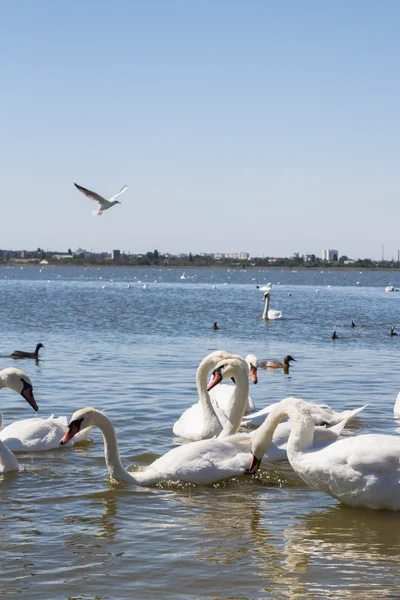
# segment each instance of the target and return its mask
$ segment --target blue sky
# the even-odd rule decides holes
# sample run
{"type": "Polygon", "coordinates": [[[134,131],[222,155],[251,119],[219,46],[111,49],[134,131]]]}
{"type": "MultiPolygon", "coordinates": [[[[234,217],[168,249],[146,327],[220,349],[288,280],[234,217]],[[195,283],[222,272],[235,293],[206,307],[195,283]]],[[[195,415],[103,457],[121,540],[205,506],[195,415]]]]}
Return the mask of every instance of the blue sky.
{"type": "Polygon", "coordinates": [[[82,1],[6,0],[0,5],[1,89],[0,186],[2,209],[0,248],[119,249],[136,253],[156,249],[165,252],[220,252],[249,251],[252,255],[289,256],[295,252],[320,254],[323,248],[335,248],[347,256],[380,258],[383,244],[386,258],[396,257],[400,242],[397,232],[400,217],[399,36],[400,2],[357,0],[347,2],[242,0],[148,0],[82,1]],[[74,188],[73,181],[108,197],[127,184],[129,189],[117,206],[99,218],[90,215],[95,205],[74,188]]]}

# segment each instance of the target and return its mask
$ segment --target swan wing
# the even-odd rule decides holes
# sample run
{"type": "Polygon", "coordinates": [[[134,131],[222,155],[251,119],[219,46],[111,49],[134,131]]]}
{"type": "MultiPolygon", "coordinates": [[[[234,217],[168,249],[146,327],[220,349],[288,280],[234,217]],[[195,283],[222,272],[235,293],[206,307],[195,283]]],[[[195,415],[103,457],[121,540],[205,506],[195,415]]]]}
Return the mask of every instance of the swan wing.
{"type": "MultiPolygon", "coordinates": [[[[197,402],[187,409],[173,425],[173,431],[174,435],[191,440],[200,440],[204,435],[204,417],[202,407],[200,402],[197,402]]],[[[207,436],[212,437],[217,436],[222,430],[228,417],[217,407],[215,409],[216,417],[215,421],[208,431],[207,436]]]]}
{"type": "Polygon", "coordinates": [[[158,472],[163,480],[181,481],[204,485],[208,485],[229,477],[242,475],[247,466],[250,458],[251,442],[249,434],[238,434],[222,440],[215,439],[207,440],[202,440],[174,448],[149,466],[148,470],[158,472]],[[247,439],[242,437],[247,435],[247,439]]]}
{"type": "Polygon", "coordinates": [[[307,484],[318,490],[325,492],[347,504],[375,509],[400,509],[400,438],[395,436],[376,434],[366,434],[347,438],[343,438],[321,449],[307,451],[296,456],[288,456],[292,466],[307,484]]]}

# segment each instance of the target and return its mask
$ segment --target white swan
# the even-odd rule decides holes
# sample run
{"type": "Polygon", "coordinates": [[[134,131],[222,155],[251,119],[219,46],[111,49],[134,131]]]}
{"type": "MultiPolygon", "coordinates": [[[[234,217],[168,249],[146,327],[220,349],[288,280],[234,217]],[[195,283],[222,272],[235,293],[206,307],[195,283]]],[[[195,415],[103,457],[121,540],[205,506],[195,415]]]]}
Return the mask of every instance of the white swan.
{"type": "MultiPolygon", "coordinates": [[[[341,412],[337,412],[328,405],[324,404],[319,405],[311,402],[308,402],[309,409],[312,415],[315,425],[325,425],[332,426],[338,424],[344,420],[348,422],[352,420],[355,416],[367,407],[367,405],[351,410],[345,410],[341,412]]],[[[278,403],[273,403],[256,412],[243,417],[241,425],[243,427],[260,427],[272,410],[274,410],[278,403]]]]}
{"type": "MultiPolygon", "coordinates": [[[[220,409],[227,413],[235,390],[234,386],[227,384],[223,384],[211,389],[209,392],[211,401],[220,409]]],[[[244,359],[247,366],[253,383],[258,384],[258,378],[257,373],[259,362],[257,358],[254,354],[247,354],[244,359]]],[[[247,414],[255,411],[255,403],[249,395],[246,407],[245,414],[247,414]]],[[[233,358],[241,358],[240,356],[235,354],[230,355],[226,354],[233,358]]]]}
{"type": "MultiPolygon", "coordinates": [[[[288,421],[278,424],[273,434],[272,442],[265,453],[262,459],[262,463],[280,462],[288,460],[287,451],[287,446],[291,430],[291,423],[288,421]]],[[[348,423],[348,419],[344,418],[341,422],[331,427],[315,426],[313,440],[313,446],[321,448],[335,442],[341,435],[343,430],[348,423]]],[[[252,439],[258,429],[248,434],[252,439]]]]}
{"type": "Polygon", "coordinates": [[[5,388],[10,388],[23,396],[23,397],[35,411],[39,411],[33,393],[33,387],[29,376],[22,370],[14,368],[5,368],[0,373],[0,389],[5,388]]]}
{"type": "Polygon", "coordinates": [[[307,402],[294,398],[287,398],[278,403],[265,422],[254,434],[252,448],[253,455],[248,472],[253,473],[258,469],[261,458],[271,442],[274,430],[282,419],[288,417],[291,423],[291,431],[287,447],[288,459],[292,467],[303,480],[314,489],[328,494],[346,504],[374,509],[400,510],[400,437],[380,434],[365,434],[341,439],[324,448],[313,448],[314,422],[307,402]]]}
{"type": "MultiPolygon", "coordinates": [[[[267,451],[264,456],[264,461],[271,462],[287,460],[287,453],[286,449],[291,429],[291,422],[279,423],[274,432],[272,441],[267,451]]],[[[344,411],[341,421],[329,428],[319,426],[314,429],[314,445],[320,447],[330,444],[338,439],[347,423],[353,416],[354,411],[344,411]]],[[[223,378],[227,376],[227,370],[224,368],[227,361],[222,361],[215,367],[213,380],[209,383],[209,388],[216,385],[221,382],[223,378]]],[[[255,432],[246,434],[242,434],[241,443],[243,447],[243,451],[249,451],[249,445],[255,432]],[[245,449],[246,443],[248,447],[245,449]]],[[[221,433],[219,438],[224,437],[221,433]]]]}
{"type": "Polygon", "coordinates": [[[393,411],[394,411],[395,416],[400,418],[400,391],[398,395],[397,395],[393,411]]]}
{"type": "MultiPolygon", "coordinates": [[[[70,440],[80,431],[89,426],[98,426],[103,433],[106,464],[110,475],[115,479],[146,486],[154,485],[163,481],[181,481],[207,485],[229,477],[242,475],[245,467],[249,461],[250,453],[249,434],[245,434],[245,451],[242,444],[243,433],[222,439],[209,439],[197,441],[174,448],[148,466],[143,471],[133,472],[127,472],[121,463],[115,429],[107,416],[93,408],[85,408],[74,413],[67,432],[59,443],[64,444],[70,440]]],[[[238,359],[227,359],[218,364],[213,381],[223,377],[235,377],[241,397],[243,411],[248,393],[248,375],[246,369],[238,359]]]]}
{"type": "MultiPolygon", "coordinates": [[[[128,472],[121,463],[115,429],[107,416],[94,408],[85,408],[75,412],[69,425],[69,430],[59,443],[65,444],[86,427],[96,426],[100,428],[103,434],[106,463],[110,476],[114,479],[143,486],[152,486],[164,481],[177,481],[208,485],[227,478],[243,475],[245,469],[250,463],[253,437],[256,432],[250,433],[240,433],[222,439],[218,438],[197,441],[174,448],[145,468],[141,471],[128,472]]],[[[216,368],[216,377],[231,377],[233,372],[232,366],[223,361],[216,368]]],[[[330,435],[325,428],[322,428],[326,438],[330,435]]],[[[243,405],[245,400],[245,395],[243,389],[243,405]]]]}
{"type": "MultiPolygon", "coordinates": [[[[52,416],[46,419],[40,418],[33,418],[16,421],[4,428],[0,433],[0,440],[7,448],[13,452],[21,452],[26,451],[33,452],[42,451],[59,448],[59,440],[68,430],[68,419],[64,416],[56,417],[52,416]]],[[[90,432],[90,427],[76,436],[73,441],[67,445],[72,446],[76,443],[86,439],[90,432]]]]}
{"type": "Polygon", "coordinates": [[[270,291],[272,287],[272,283],[269,282],[269,283],[259,286],[260,285],[256,285],[256,288],[260,290],[261,291],[270,291]]]}
{"type": "MultiPolygon", "coordinates": [[[[15,457],[9,449],[0,441],[0,474],[12,471],[18,471],[18,463],[15,457]]],[[[2,415],[0,412],[0,430],[2,425],[2,415]]]]}
{"type": "Polygon", "coordinates": [[[141,471],[129,472],[124,468],[121,462],[115,430],[111,422],[107,416],[93,408],[85,408],[74,413],[69,427],[69,431],[59,443],[63,444],[70,440],[81,427],[96,426],[100,428],[104,439],[105,459],[109,474],[114,479],[143,486],[151,486],[164,481],[180,481],[204,485],[208,485],[229,477],[242,475],[244,470],[249,463],[250,451],[243,451],[240,439],[243,434],[239,434],[225,439],[210,439],[193,442],[174,448],[145,468],[141,471]]]}
{"type": "MultiPolygon", "coordinates": [[[[173,433],[180,437],[191,440],[195,440],[206,439],[218,436],[222,431],[227,421],[227,417],[226,413],[232,408],[232,402],[235,392],[235,387],[229,386],[222,386],[228,390],[222,389],[219,395],[213,394],[214,402],[212,402],[210,395],[207,389],[207,380],[209,371],[215,367],[222,359],[228,358],[232,358],[233,355],[223,351],[216,351],[206,356],[201,362],[197,370],[196,377],[196,384],[199,397],[199,401],[186,410],[177,421],[173,424],[173,433]],[[219,407],[219,402],[218,397],[224,409],[219,407]]],[[[257,377],[256,372],[256,367],[250,362],[253,380],[257,377]]],[[[253,362],[258,360],[252,355],[248,355],[253,358],[253,362]]],[[[240,421],[238,422],[236,431],[239,427],[240,421]]],[[[252,401],[248,397],[248,403],[252,401]]]]}
{"type": "Polygon", "coordinates": [[[265,301],[264,310],[262,316],[263,321],[264,320],[271,320],[278,319],[282,318],[282,313],[281,311],[270,309],[269,311],[270,294],[269,292],[265,292],[263,298],[264,303],[265,301]]]}

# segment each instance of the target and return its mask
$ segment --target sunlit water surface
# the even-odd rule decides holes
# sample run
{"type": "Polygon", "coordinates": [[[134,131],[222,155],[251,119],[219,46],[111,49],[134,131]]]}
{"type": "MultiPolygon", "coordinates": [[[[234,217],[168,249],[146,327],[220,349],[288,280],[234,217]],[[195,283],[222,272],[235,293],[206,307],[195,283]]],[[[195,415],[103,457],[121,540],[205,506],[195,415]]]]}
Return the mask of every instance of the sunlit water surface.
{"type": "MultiPolygon", "coordinates": [[[[400,434],[392,409],[399,388],[399,337],[389,337],[390,326],[400,322],[400,293],[385,293],[387,283],[400,284],[400,273],[345,271],[308,271],[197,269],[183,271],[165,269],[0,267],[1,346],[0,369],[13,365],[24,369],[32,378],[41,416],[70,415],[85,405],[105,409],[116,427],[124,466],[146,465],[175,445],[171,427],[183,410],[196,401],[195,370],[202,357],[216,349],[280,360],[288,353],[297,359],[289,373],[259,371],[259,384],[250,389],[258,408],[289,395],[331,404],[336,410],[369,404],[352,430],[400,434]],[[255,287],[272,281],[271,307],[283,311],[283,320],[262,322],[262,293],[255,287]],[[38,341],[44,344],[38,365],[33,360],[14,361],[6,356],[16,349],[33,350],[38,341]],[[340,339],[329,338],[335,328],[340,339]],[[217,320],[221,330],[210,329],[217,320]]],[[[0,477],[0,524],[1,550],[0,597],[96,599],[137,598],[211,599],[399,598],[400,538],[400,514],[347,508],[330,497],[290,480],[290,469],[287,464],[256,479],[240,478],[210,487],[182,485],[139,488],[110,481],[105,467],[101,433],[94,429],[89,442],[75,447],[34,454],[18,454],[20,472],[0,477]]],[[[28,405],[10,390],[1,390],[4,423],[33,416],[28,405]]]]}

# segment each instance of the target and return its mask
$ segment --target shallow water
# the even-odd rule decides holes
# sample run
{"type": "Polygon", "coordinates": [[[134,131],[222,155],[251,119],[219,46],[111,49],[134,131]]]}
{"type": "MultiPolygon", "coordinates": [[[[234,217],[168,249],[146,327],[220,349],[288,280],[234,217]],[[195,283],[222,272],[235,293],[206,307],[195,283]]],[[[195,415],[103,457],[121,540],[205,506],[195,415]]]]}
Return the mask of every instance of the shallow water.
{"type": "MultiPolygon", "coordinates": [[[[259,371],[259,384],[250,389],[258,408],[291,394],[341,409],[369,405],[351,429],[398,434],[399,423],[393,418],[393,405],[399,389],[399,337],[389,338],[390,325],[400,323],[400,294],[383,291],[388,282],[400,285],[400,273],[341,271],[304,271],[201,269],[186,270],[186,279],[181,279],[182,270],[51,267],[0,267],[1,347],[0,369],[16,365],[31,375],[41,416],[68,415],[88,405],[106,410],[117,430],[124,466],[146,465],[175,445],[171,426],[185,408],[196,400],[195,371],[202,357],[216,349],[280,360],[288,353],[297,359],[289,373],[259,371]],[[283,311],[284,319],[262,323],[262,293],[254,286],[272,281],[271,307],[283,311]],[[33,350],[38,341],[44,344],[38,364],[31,360],[14,361],[6,356],[16,349],[33,350]],[[340,338],[334,341],[329,337],[335,328],[340,338]],[[210,329],[217,320],[221,330],[210,329]],[[353,318],[358,327],[349,327],[353,318]]],[[[291,598],[399,598],[400,514],[345,507],[332,498],[292,480],[287,466],[264,473],[258,481],[243,477],[211,487],[186,485],[162,486],[147,490],[108,480],[100,431],[94,430],[87,444],[37,454],[18,454],[21,472],[0,477],[1,597],[46,598],[174,598],[178,599],[291,598]]],[[[10,390],[0,391],[4,423],[33,416],[29,406],[10,390]]]]}

